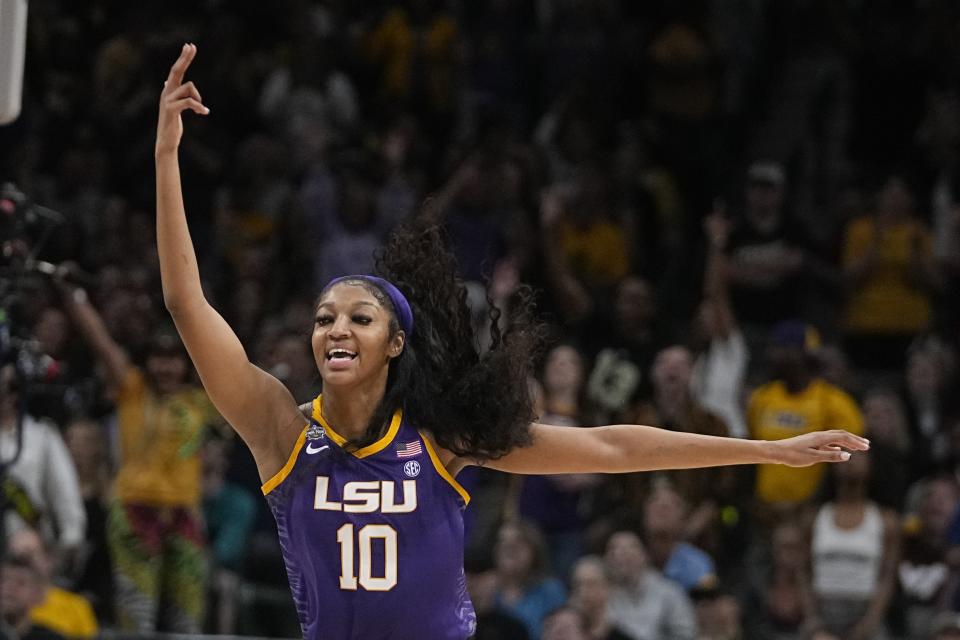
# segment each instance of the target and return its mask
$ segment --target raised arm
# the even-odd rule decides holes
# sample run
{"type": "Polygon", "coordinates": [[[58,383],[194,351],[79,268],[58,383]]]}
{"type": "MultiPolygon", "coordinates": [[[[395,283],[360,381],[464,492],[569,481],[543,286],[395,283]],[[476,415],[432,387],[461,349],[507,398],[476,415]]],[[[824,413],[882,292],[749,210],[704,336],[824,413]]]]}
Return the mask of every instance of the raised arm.
{"type": "Polygon", "coordinates": [[[554,186],[541,193],[540,214],[541,226],[545,241],[543,245],[543,257],[547,280],[560,301],[567,319],[576,322],[586,317],[593,310],[593,302],[587,290],[571,271],[562,253],[561,243],[560,220],[566,198],[564,194],[565,186],[554,186]]]}
{"type": "Polygon", "coordinates": [[[729,267],[725,253],[730,230],[730,223],[727,217],[725,205],[719,201],[714,204],[714,211],[704,219],[704,228],[708,243],[708,248],[704,278],[704,301],[711,310],[709,317],[709,327],[710,337],[725,340],[738,327],[730,299],[728,282],[729,276],[729,267]]]}
{"type": "Polygon", "coordinates": [[[80,288],[73,288],[63,279],[56,279],[55,283],[63,295],[64,306],[72,321],[103,367],[108,393],[112,396],[116,395],[131,364],[126,351],[112,338],[101,316],[91,303],[85,291],[80,288]]]}
{"type": "Polygon", "coordinates": [[[488,461],[485,465],[501,471],[526,474],[585,473],[614,473],[709,467],[745,464],[776,463],[800,467],[822,462],[840,462],[850,458],[846,450],[866,450],[870,444],[865,439],[841,430],[817,432],[777,441],[758,441],[678,432],[641,425],[614,425],[591,428],[562,427],[532,424],[533,441],[530,446],[516,449],[500,459],[488,461]]]}
{"type": "Polygon", "coordinates": [[[218,312],[207,302],[202,291],[198,267],[187,224],[182,195],[177,153],[183,129],[181,115],[186,109],[205,116],[209,112],[192,82],[183,83],[184,74],[197,52],[196,45],[184,45],[181,55],[171,69],[162,93],[155,151],[157,202],[157,239],[164,301],[212,402],[249,446],[263,478],[269,478],[283,466],[305,422],[291,394],[279,381],[251,363],[239,339],[218,312]]]}

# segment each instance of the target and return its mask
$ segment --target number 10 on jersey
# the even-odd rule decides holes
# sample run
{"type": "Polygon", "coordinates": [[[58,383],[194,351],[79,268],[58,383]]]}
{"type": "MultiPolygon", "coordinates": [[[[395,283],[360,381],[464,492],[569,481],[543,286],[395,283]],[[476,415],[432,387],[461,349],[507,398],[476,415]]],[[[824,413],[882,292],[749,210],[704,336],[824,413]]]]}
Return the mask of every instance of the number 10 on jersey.
{"type": "Polygon", "coordinates": [[[341,563],[340,588],[344,590],[356,590],[359,586],[368,591],[388,591],[396,586],[398,573],[397,566],[397,531],[390,526],[383,524],[369,524],[360,528],[356,535],[354,525],[348,523],[340,527],[337,532],[337,541],[340,546],[341,563]],[[373,573],[373,545],[375,540],[382,540],[384,548],[384,570],[376,577],[373,573]],[[355,566],[355,556],[359,561],[359,576],[355,566]],[[355,555],[355,548],[359,551],[355,555]]]}

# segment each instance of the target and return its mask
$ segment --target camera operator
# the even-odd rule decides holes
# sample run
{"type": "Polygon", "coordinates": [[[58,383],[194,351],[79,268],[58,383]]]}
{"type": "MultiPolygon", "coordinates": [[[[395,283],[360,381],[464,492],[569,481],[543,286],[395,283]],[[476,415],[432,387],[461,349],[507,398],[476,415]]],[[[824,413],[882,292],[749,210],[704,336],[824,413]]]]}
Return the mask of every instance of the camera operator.
{"type": "MultiPolygon", "coordinates": [[[[8,468],[2,487],[8,507],[4,523],[8,537],[26,526],[37,527],[48,540],[52,542],[62,567],[71,570],[85,537],[86,517],[73,462],[56,426],[46,421],[40,421],[28,414],[22,417],[22,449],[15,463],[8,468]]],[[[20,384],[13,365],[5,365],[0,370],[0,455],[5,460],[11,459],[16,448],[16,430],[20,400],[20,384]]]]}

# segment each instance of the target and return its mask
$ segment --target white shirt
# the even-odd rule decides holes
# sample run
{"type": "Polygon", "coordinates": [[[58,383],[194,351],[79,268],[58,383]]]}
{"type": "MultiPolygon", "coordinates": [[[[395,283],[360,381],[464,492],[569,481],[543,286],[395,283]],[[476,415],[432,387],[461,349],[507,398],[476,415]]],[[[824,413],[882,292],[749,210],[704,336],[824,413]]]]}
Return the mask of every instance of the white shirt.
{"type": "Polygon", "coordinates": [[[748,433],[741,403],[741,397],[749,356],[744,336],[735,329],[724,339],[713,339],[705,352],[698,356],[695,362],[691,380],[691,390],[694,396],[703,407],[719,415],[726,423],[733,437],[746,437],[748,433]]]}
{"type": "Polygon", "coordinates": [[[608,603],[608,617],[611,622],[636,640],[693,640],[697,633],[697,628],[695,612],[687,596],[680,587],[653,570],[646,570],[635,589],[620,587],[614,587],[611,591],[608,603]]]}
{"type": "Polygon", "coordinates": [[[883,555],[884,525],[880,509],[871,503],[866,508],[862,522],[856,528],[842,529],[836,525],[833,506],[827,503],[819,511],[815,521],[812,540],[813,582],[814,592],[821,597],[833,597],[869,600],[878,584],[883,555]]]}
{"type": "MultiPolygon", "coordinates": [[[[21,487],[40,514],[40,533],[63,547],[76,546],[84,541],[86,529],[86,514],[73,461],[57,428],[50,423],[25,416],[23,420],[23,443],[19,458],[8,470],[8,479],[21,487]]],[[[10,460],[16,451],[16,433],[14,429],[0,430],[0,456],[5,461],[10,460]]],[[[5,520],[8,536],[27,525],[9,504],[5,520]]]]}

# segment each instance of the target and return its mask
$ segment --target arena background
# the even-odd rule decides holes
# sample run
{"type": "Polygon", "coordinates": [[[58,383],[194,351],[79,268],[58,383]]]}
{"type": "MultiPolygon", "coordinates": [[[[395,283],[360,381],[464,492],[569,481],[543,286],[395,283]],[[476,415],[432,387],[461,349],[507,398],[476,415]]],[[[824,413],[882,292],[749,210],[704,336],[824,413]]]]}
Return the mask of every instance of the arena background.
{"type": "MultiPolygon", "coordinates": [[[[151,356],[180,357],[162,301],[154,237],[153,147],[159,90],[184,41],[200,47],[190,72],[212,113],[204,119],[187,114],[180,157],[188,216],[208,295],[241,337],[252,359],[276,375],[305,403],[319,390],[308,339],[316,293],[333,275],[368,271],[373,252],[393,226],[410,215],[430,216],[447,229],[481,327],[485,292],[507,310],[520,282],[534,286],[554,337],[534,385],[541,398],[542,421],[582,426],[625,421],[735,437],[776,438],[822,427],[864,430],[873,451],[830,473],[743,468],[629,476],[514,477],[471,468],[460,479],[472,490],[466,570],[480,621],[478,638],[938,638],[960,638],[960,484],[960,410],[956,372],[960,317],[960,4],[949,0],[659,0],[516,0],[88,2],[30,2],[21,115],[0,130],[0,303],[5,367],[0,375],[0,454],[11,455],[21,407],[25,456],[5,472],[7,552],[0,601],[4,622],[32,638],[28,610],[16,603],[54,588],[83,595],[93,607],[47,602],[42,623],[70,636],[151,637],[152,630],[125,630],[115,603],[117,475],[139,473],[120,457],[123,404],[149,401],[111,392],[111,358],[121,352],[139,370],[151,356]]],[[[203,514],[202,563],[210,580],[172,591],[206,609],[202,632],[269,637],[299,635],[272,522],[249,454],[214,415],[190,405],[206,426],[172,448],[175,495],[155,499],[203,514]]]]}

